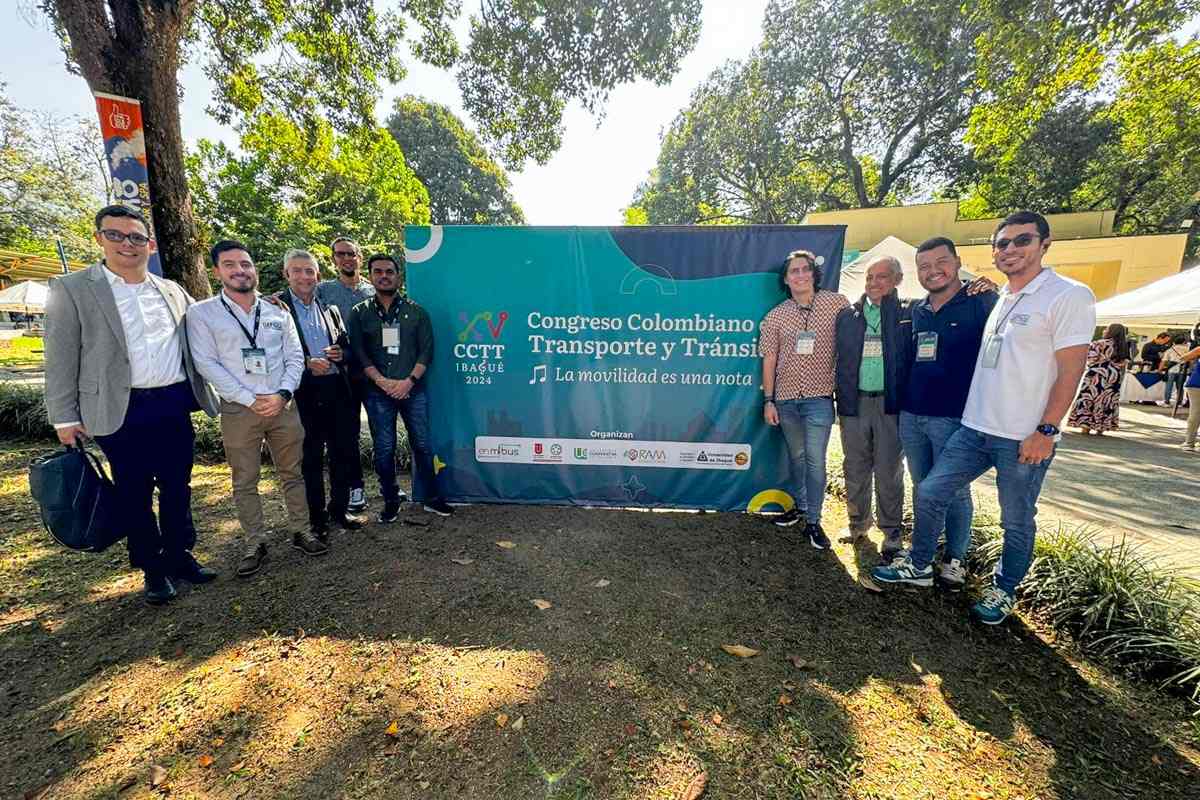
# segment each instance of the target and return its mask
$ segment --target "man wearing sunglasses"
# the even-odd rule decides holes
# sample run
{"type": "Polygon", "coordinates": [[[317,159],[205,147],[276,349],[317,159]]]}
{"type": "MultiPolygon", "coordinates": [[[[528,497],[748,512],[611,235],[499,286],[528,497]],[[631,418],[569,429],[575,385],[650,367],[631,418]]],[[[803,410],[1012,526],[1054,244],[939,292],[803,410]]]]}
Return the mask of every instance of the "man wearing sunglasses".
{"type": "MultiPolygon", "coordinates": [[[[354,240],[341,235],[331,242],[332,259],[338,275],[335,279],[323,281],[317,285],[316,298],[327,307],[336,307],[342,319],[348,321],[353,307],[364,300],[374,297],[375,288],[359,274],[362,264],[361,248],[354,240]]],[[[360,366],[356,363],[346,364],[351,392],[350,404],[343,410],[351,423],[347,430],[352,436],[357,450],[361,427],[362,408],[367,390],[367,381],[360,366]]],[[[361,514],[367,508],[361,463],[356,458],[349,468],[348,479],[351,487],[349,503],[346,510],[351,514],[361,514]]]]}
{"type": "Polygon", "coordinates": [[[95,216],[95,239],[105,253],[102,261],[88,269],[50,280],[45,333],[45,400],[49,418],[63,444],[72,446],[85,437],[93,437],[109,461],[120,505],[125,512],[130,563],[144,573],[144,601],[155,606],[169,602],[176,594],[175,581],[205,584],[218,576],[216,572],[199,564],[191,552],[197,538],[191,512],[190,480],[193,463],[194,432],[190,414],[197,409],[216,416],[216,398],[191,361],[184,321],[186,309],[194,302],[180,286],[148,272],[149,257],[157,248],[141,213],[122,204],[102,208],[95,216]],[[157,520],[152,505],[155,485],[160,495],[157,520]]]}
{"type": "Polygon", "coordinates": [[[1084,370],[1087,352],[1095,325],[1094,295],[1084,284],[1062,277],[1042,264],[1051,243],[1049,224],[1040,214],[1022,210],[1001,221],[993,236],[993,263],[1009,279],[986,322],[960,429],[950,437],[934,466],[917,488],[913,548],[906,558],[872,570],[876,583],[932,587],[934,572],[931,564],[938,536],[945,526],[947,511],[961,490],[989,469],[995,467],[1004,539],[1001,558],[981,601],[971,607],[971,617],[987,625],[1001,624],[1013,610],[1015,591],[1033,560],[1036,506],[1042,483],[1060,435],[1058,426],[1070,407],[1084,370]]]}

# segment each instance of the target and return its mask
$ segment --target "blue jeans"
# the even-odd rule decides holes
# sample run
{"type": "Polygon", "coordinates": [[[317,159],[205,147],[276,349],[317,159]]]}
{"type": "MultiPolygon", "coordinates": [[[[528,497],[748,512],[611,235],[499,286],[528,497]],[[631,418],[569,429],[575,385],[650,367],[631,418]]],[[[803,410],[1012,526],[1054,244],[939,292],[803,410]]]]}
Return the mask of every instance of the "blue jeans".
{"type": "MultiPolygon", "coordinates": [[[[899,419],[899,435],[914,488],[914,510],[918,504],[916,491],[938,461],[951,436],[961,428],[960,418],[919,415],[901,411],[899,419]]],[[[973,505],[969,484],[962,488],[951,500],[947,507],[945,520],[946,546],[943,558],[947,561],[953,559],[964,560],[970,543],[973,505]]]]}
{"type": "Polygon", "coordinates": [[[399,491],[396,475],[396,423],[398,414],[404,423],[413,457],[413,498],[418,501],[442,499],[436,485],[431,446],[427,393],[419,390],[403,400],[396,400],[378,391],[369,390],[364,399],[373,445],[373,461],[385,503],[398,503],[399,491]]]}
{"type": "Polygon", "coordinates": [[[1020,442],[961,427],[949,440],[930,472],[917,488],[916,522],[913,537],[912,562],[921,570],[928,566],[935,552],[938,535],[945,525],[949,506],[956,500],[958,493],[990,468],[995,468],[1004,539],[1001,559],[995,571],[995,584],[1011,595],[1024,577],[1032,561],[1036,528],[1036,504],[1046,472],[1054,456],[1037,465],[1019,463],[1018,457],[1020,442]]]}
{"type": "Polygon", "coordinates": [[[788,449],[790,468],[790,484],[788,488],[798,510],[805,514],[809,523],[820,523],[826,487],[826,452],[834,419],[833,400],[827,396],[779,401],[776,405],[779,414],[780,424],[788,449]]]}

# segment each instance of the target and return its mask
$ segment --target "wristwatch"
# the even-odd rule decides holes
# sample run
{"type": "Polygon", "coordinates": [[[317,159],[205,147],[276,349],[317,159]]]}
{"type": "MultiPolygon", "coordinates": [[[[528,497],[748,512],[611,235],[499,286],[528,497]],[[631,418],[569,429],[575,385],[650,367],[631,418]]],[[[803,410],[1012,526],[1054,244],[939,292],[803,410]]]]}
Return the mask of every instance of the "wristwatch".
{"type": "Polygon", "coordinates": [[[1042,423],[1035,429],[1037,432],[1050,437],[1056,436],[1060,433],[1060,429],[1055,425],[1048,423],[1042,423]]]}
{"type": "Polygon", "coordinates": [[[281,389],[277,391],[277,394],[283,398],[285,402],[290,402],[294,394],[290,391],[285,389],[281,389]]]}

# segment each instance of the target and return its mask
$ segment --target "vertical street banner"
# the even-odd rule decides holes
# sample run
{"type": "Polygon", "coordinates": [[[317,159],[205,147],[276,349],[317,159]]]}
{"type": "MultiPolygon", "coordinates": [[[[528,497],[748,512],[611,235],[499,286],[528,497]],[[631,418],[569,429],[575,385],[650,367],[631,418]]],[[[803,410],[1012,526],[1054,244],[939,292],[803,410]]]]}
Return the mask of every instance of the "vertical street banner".
{"type": "Polygon", "coordinates": [[[762,421],[761,360],[757,348],[760,321],[783,298],[778,272],[788,251],[812,250],[825,268],[824,288],[837,290],[845,226],[645,227],[511,227],[425,226],[406,229],[406,271],[410,295],[431,314],[436,356],[427,377],[437,480],[449,500],[463,501],[750,510],[791,508],[783,434],[762,421]]]}
{"type": "MultiPolygon", "coordinates": [[[[140,100],[96,92],[94,94],[112,182],[114,201],[140,210],[153,232],[152,207],[140,100]]],[[[150,255],[149,270],[158,275],[162,275],[161,263],[157,252],[150,255]]]]}

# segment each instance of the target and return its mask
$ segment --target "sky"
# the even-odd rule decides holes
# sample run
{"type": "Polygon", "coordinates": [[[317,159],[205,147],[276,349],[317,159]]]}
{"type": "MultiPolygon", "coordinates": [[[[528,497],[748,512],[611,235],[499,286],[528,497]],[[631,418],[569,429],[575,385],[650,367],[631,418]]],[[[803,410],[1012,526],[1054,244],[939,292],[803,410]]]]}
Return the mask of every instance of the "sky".
{"type": "MultiPolygon", "coordinates": [[[[705,0],[701,38],[697,48],[683,60],[679,72],[669,86],[657,87],[645,81],[620,87],[612,93],[600,122],[574,103],[566,112],[563,146],[544,167],[529,163],[521,173],[510,173],[515,198],[531,225],[608,225],[621,223],[621,209],[628,205],[638,184],[644,180],[656,161],[661,133],[687,102],[693,90],[714,69],[729,59],[743,59],[758,42],[766,0],[705,0]]],[[[26,110],[95,117],[94,102],[82,78],[67,72],[59,46],[44,18],[35,13],[14,11],[10,5],[7,19],[0,18],[0,75],[11,101],[26,110]]],[[[200,138],[221,139],[231,146],[237,145],[237,133],[211,119],[204,110],[211,96],[211,86],[199,68],[186,65],[180,78],[184,92],[182,110],[183,135],[189,144],[200,138]]],[[[400,84],[385,87],[376,111],[381,121],[389,114],[394,97],[413,93],[446,105],[464,118],[459,90],[452,74],[408,60],[409,74],[400,84]]]]}

